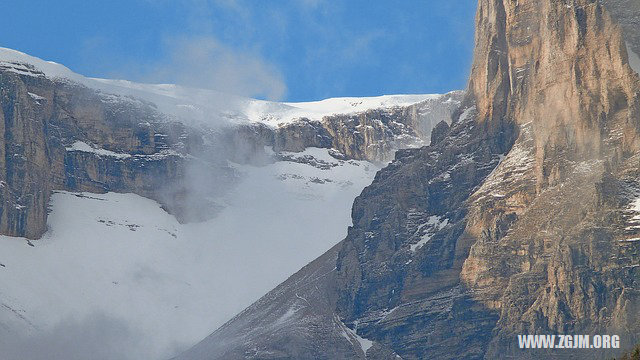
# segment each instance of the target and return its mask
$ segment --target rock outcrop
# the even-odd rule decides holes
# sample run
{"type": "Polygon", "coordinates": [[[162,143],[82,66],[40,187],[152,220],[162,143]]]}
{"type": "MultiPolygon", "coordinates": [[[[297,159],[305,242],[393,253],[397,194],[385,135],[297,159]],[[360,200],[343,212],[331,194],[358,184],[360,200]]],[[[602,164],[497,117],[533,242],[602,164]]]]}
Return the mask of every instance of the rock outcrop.
{"type": "Polygon", "coordinates": [[[451,127],[440,126],[430,147],[396,152],[396,158],[355,201],[348,236],[325,259],[335,256],[335,269],[326,264],[321,281],[310,275],[319,268],[314,262],[188,352],[181,359],[264,358],[273,351],[277,358],[322,358],[314,348],[315,343],[329,343],[327,358],[353,357],[351,351],[341,351],[346,338],[359,358],[448,359],[542,358],[603,358],[622,350],[519,350],[517,334],[619,334],[624,349],[640,340],[639,306],[640,218],[638,173],[640,169],[640,81],[630,66],[625,41],[635,43],[627,30],[632,22],[617,23],[609,13],[622,14],[621,2],[584,0],[479,0],[474,61],[467,96],[451,127]],[[274,322],[267,332],[256,320],[290,311],[287,323],[274,322]],[[310,297],[325,303],[322,307],[302,301],[310,297]],[[228,343],[222,340],[245,331],[246,335],[228,343]],[[277,341],[266,335],[278,333],[277,341]]]}
{"type": "Polygon", "coordinates": [[[189,218],[188,210],[181,208],[185,197],[197,198],[193,187],[185,178],[191,169],[190,162],[205,161],[208,165],[200,168],[209,170],[211,190],[228,185],[233,178],[233,171],[220,161],[204,156],[209,150],[203,139],[207,136],[176,121],[170,121],[151,104],[136,99],[101,93],[64,79],[52,80],[31,65],[19,63],[4,63],[0,69],[0,91],[2,138],[0,173],[1,188],[0,233],[36,239],[46,231],[46,218],[50,193],[55,190],[102,192],[111,191],[132,192],[158,200],[181,219],[189,218]],[[188,154],[200,154],[198,160],[188,154]]]}
{"type": "Polygon", "coordinates": [[[330,148],[336,150],[346,158],[358,160],[366,160],[378,163],[385,163],[392,160],[396,150],[419,147],[429,144],[432,129],[440,122],[450,123],[452,116],[460,106],[464,96],[464,91],[454,91],[449,93],[408,106],[373,109],[355,113],[324,116],[321,120],[313,120],[302,117],[293,122],[274,127],[265,125],[253,124],[242,126],[240,130],[232,128],[225,138],[234,138],[236,144],[241,143],[272,147],[275,152],[287,151],[292,152],[299,152],[308,147],[330,148]]]}

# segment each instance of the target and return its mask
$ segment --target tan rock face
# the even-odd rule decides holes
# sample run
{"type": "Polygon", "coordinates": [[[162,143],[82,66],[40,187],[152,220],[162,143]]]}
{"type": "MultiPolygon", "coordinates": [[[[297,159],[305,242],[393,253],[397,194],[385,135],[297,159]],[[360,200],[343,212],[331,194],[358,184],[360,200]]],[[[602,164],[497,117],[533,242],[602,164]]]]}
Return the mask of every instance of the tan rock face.
{"type": "Polygon", "coordinates": [[[638,149],[637,129],[638,109],[637,99],[638,78],[628,65],[627,51],[620,28],[598,1],[539,1],[480,1],[477,20],[476,49],[470,87],[476,99],[481,118],[494,123],[513,121],[519,124],[532,124],[536,161],[536,174],[539,190],[562,179],[567,169],[565,161],[615,156],[612,152],[630,153],[638,149]]]}
{"type": "Polygon", "coordinates": [[[479,6],[476,56],[470,85],[476,97],[480,122],[498,123],[515,122],[519,129],[518,139],[503,161],[469,200],[470,214],[466,232],[476,239],[461,272],[462,282],[474,291],[474,297],[501,315],[486,357],[509,352],[522,357],[540,355],[519,353],[512,338],[521,333],[569,333],[624,332],[626,346],[638,340],[637,316],[619,304],[635,307],[640,301],[631,289],[639,278],[630,268],[640,260],[621,240],[635,235],[635,230],[630,232],[624,213],[638,184],[631,173],[637,172],[639,109],[638,105],[639,77],[629,66],[626,47],[621,29],[599,1],[482,1],[479,6]]]}

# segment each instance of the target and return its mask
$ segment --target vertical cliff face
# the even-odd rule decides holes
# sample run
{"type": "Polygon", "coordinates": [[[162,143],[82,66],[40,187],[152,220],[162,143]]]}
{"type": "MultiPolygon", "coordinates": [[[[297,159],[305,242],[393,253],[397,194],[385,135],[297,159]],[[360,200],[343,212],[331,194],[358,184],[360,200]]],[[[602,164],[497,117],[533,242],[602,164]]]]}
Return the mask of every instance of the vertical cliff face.
{"type": "Polygon", "coordinates": [[[629,66],[627,52],[620,28],[599,1],[533,1],[519,2],[497,1],[480,1],[478,9],[476,47],[470,86],[477,102],[480,118],[493,123],[512,121],[520,125],[531,124],[534,137],[537,182],[539,189],[562,180],[569,166],[567,162],[610,156],[621,156],[636,151],[638,147],[637,132],[638,105],[636,92],[638,79],[629,66]]]}
{"type": "Polygon", "coordinates": [[[324,117],[322,123],[332,140],[332,147],[350,158],[359,159],[365,159],[377,162],[387,162],[392,160],[396,151],[402,149],[418,147],[429,144],[432,129],[440,122],[450,123],[452,116],[459,107],[465,92],[455,91],[411,106],[388,109],[375,109],[353,115],[340,115],[324,117]]]}
{"type": "MultiPolygon", "coordinates": [[[[135,99],[100,93],[67,80],[52,80],[36,69],[26,64],[3,63],[0,67],[0,122],[1,130],[0,165],[0,233],[37,239],[46,231],[47,208],[51,192],[55,190],[102,192],[110,191],[133,192],[158,200],[181,219],[189,217],[180,206],[185,197],[194,196],[189,182],[185,181],[190,162],[195,160],[186,154],[203,154],[207,152],[202,133],[167,119],[150,104],[135,99]]],[[[223,187],[233,178],[233,171],[220,162],[201,156],[200,161],[208,162],[211,175],[212,188],[223,187]]]]}
{"type": "Polygon", "coordinates": [[[317,121],[302,117],[293,122],[275,127],[253,124],[229,131],[227,137],[234,138],[239,142],[249,144],[271,146],[275,152],[286,151],[299,152],[308,147],[330,148],[336,151],[336,155],[351,159],[372,161],[378,163],[385,163],[392,160],[397,150],[423,146],[429,143],[431,131],[439,122],[451,123],[452,116],[458,109],[465,95],[463,91],[455,91],[433,97],[409,106],[397,106],[373,109],[353,113],[328,115],[317,121]]]}
{"type": "Polygon", "coordinates": [[[50,171],[49,150],[46,144],[47,129],[36,120],[44,110],[29,107],[31,101],[28,86],[11,76],[4,75],[0,78],[1,86],[0,100],[2,105],[0,112],[0,135],[3,146],[0,147],[0,167],[4,170],[0,175],[0,188],[2,202],[0,212],[0,233],[27,236],[33,238],[39,236],[43,231],[51,186],[49,181],[50,171]]]}
{"type": "Polygon", "coordinates": [[[474,298],[501,314],[486,356],[508,353],[522,357],[534,357],[540,355],[519,351],[513,340],[518,333],[623,333],[626,346],[638,340],[636,315],[629,310],[640,300],[632,292],[638,277],[632,269],[639,261],[629,240],[637,231],[629,226],[627,213],[636,187],[632,174],[637,167],[639,111],[637,74],[630,67],[622,29],[599,1],[535,1],[527,2],[481,1],[478,12],[478,43],[475,61],[470,84],[476,97],[481,121],[511,121],[518,125],[519,134],[514,146],[496,170],[470,198],[467,232],[476,240],[460,274],[464,284],[474,290],[474,298]],[[484,48],[499,54],[497,67],[484,48]],[[504,99],[496,106],[496,99],[504,99]]]}

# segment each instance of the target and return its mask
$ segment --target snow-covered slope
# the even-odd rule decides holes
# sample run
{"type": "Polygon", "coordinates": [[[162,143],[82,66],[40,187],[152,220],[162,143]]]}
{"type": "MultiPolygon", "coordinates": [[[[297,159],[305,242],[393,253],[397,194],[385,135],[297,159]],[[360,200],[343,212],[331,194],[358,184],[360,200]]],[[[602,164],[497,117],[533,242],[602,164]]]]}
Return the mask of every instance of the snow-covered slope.
{"type": "Polygon", "coordinates": [[[442,95],[437,94],[432,94],[428,95],[387,95],[375,97],[355,97],[333,98],[312,102],[286,103],[279,103],[256,100],[249,101],[244,112],[249,120],[257,122],[263,122],[274,125],[284,124],[302,118],[307,118],[313,120],[319,120],[326,116],[361,112],[372,109],[385,108],[390,108],[400,106],[407,106],[421,102],[430,99],[434,99],[442,95]]]}
{"type": "Polygon", "coordinates": [[[165,359],[200,340],[294,272],[343,238],[350,223],[349,213],[353,198],[370,182],[378,169],[367,162],[335,160],[323,149],[309,149],[303,153],[281,154],[288,159],[265,167],[236,166],[245,178],[226,199],[228,205],[217,218],[205,223],[181,225],[155,202],[132,194],[82,194],[59,192],[54,195],[49,220],[50,229],[41,241],[28,242],[24,239],[0,237],[0,344],[29,359],[31,342],[21,340],[53,333],[62,324],[72,324],[80,329],[91,327],[94,318],[107,319],[130,332],[129,354],[136,359],[165,359]]]}
{"type": "Polygon", "coordinates": [[[354,113],[372,109],[411,105],[441,95],[388,95],[375,97],[345,98],[332,98],[314,102],[284,103],[251,99],[210,90],[192,88],[171,84],[145,84],[122,80],[88,78],[73,72],[64,66],[53,62],[42,60],[15,50],[0,47],[0,69],[26,75],[43,76],[53,79],[69,80],[105,93],[142,99],[156,104],[159,110],[175,118],[188,123],[204,123],[211,124],[233,122],[262,122],[272,125],[287,123],[300,118],[307,118],[317,120],[329,115],[354,113]]]}

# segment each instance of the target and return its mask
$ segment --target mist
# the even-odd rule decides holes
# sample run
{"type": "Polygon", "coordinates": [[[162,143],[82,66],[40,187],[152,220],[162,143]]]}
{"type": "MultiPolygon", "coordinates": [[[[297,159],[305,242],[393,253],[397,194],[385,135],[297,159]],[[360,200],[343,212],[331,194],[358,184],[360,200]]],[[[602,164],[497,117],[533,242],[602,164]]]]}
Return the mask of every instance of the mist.
{"type": "Polygon", "coordinates": [[[276,100],[282,99],[286,92],[286,87],[282,75],[274,66],[267,63],[257,54],[236,51],[222,43],[213,36],[201,36],[199,37],[173,37],[166,40],[166,45],[169,56],[165,61],[155,66],[153,72],[146,77],[153,82],[173,83],[196,88],[215,90],[227,94],[276,100]]]}
{"type": "Polygon", "coordinates": [[[124,320],[115,318],[103,313],[95,313],[81,319],[69,318],[59,323],[52,328],[42,332],[37,332],[31,336],[17,335],[8,338],[0,349],[0,357],[5,360],[128,360],[141,359],[142,349],[146,346],[144,334],[133,328],[131,323],[124,320]]]}

